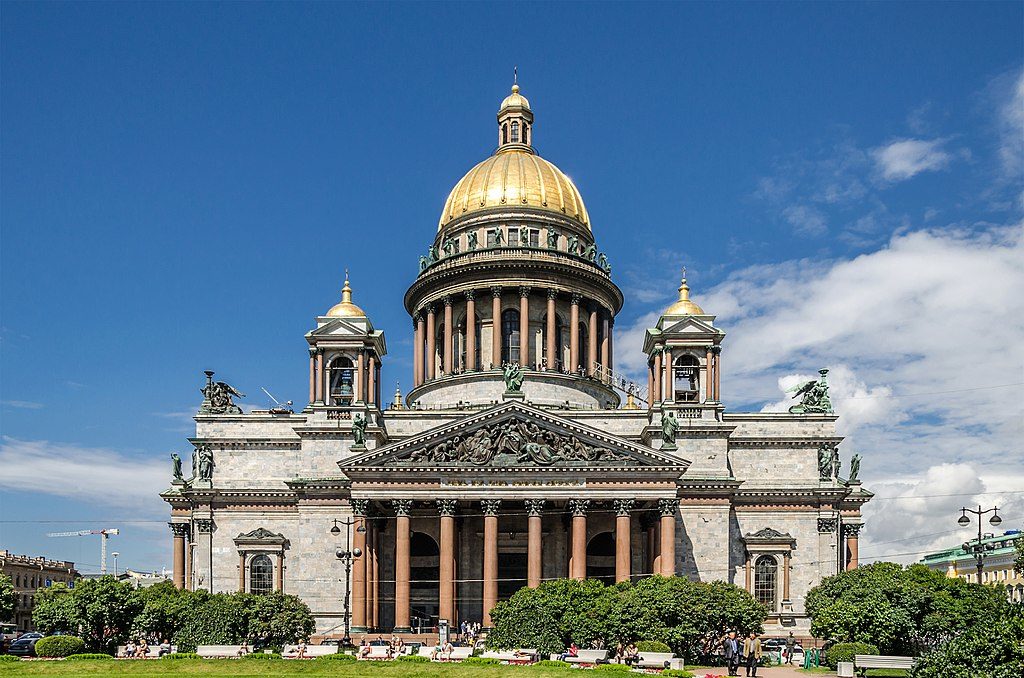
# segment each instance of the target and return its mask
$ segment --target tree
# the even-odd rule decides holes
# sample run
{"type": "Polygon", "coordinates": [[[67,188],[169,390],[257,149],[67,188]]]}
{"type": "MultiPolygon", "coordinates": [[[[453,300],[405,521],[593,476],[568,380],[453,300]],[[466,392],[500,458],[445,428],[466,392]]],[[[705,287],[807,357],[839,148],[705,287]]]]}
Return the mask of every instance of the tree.
{"type": "Polygon", "coordinates": [[[912,678],[1018,678],[1024,674],[1024,607],[1017,605],[1007,606],[1005,614],[987,624],[980,624],[965,628],[961,634],[953,638],[947,643],[920,658],[911,673],[912,678]]]}
{"type": "Polygon", "coordinates": [[[130,584],[116,581],[113,576],[105,576],[99,579],[77,581],[74,590],[59,583],[37,592],[33,614],[33,620],[37,628],[45,634],[59,632],[79,636],[85,641],[86,647],[91,652],[113,652],[130,637],[134,620],[142,609],[142,603],[130,584]]]}
{"type": "Polygon", "coordinates": [[[0,573],[0,622],[5,622],[10,621],[13,617],[15,606],[15,597],[13,584],[10,576],[0,573]]]}
{"type": "Polygon", "coordinates": [[[816,636],[843,642],[862,642],[877,645],[882,654],[917,654],[926,649],[936,647],[971,625],[987,623],[1004,612],[1007,605],[1005,595],[993,588],[968,583],[958,578],[949,578],[922,565],[913,565],[907,568],[895,563],[876,563],[827,578],[809,592],[806,601],[806,609],[812,619],[811,632],[816,636]]]}
{"type": "Polygon", "coordinates": [[[1018,574],[1024,575],[1024,536],[1019,536],[1014,542],[1016,549],[1015,569],[1018,574]]]}
{"type": "Polygon", "coordinates": [[[307,605],[295,596],[277,592],[261,595],[249,595],[245,602],[248,624],[247,637],[263,646],[277,647],[300,640],[306,640],[315,632],[315,622],[307,605]]]}

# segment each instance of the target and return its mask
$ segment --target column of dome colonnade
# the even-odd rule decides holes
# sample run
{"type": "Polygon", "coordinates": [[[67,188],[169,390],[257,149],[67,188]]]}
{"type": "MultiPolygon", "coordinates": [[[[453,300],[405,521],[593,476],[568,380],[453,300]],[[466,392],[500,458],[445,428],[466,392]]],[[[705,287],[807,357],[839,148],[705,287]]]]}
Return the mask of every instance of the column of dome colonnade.
{"type": "Polygon", "coordinates": [[[427,303],[413,314],[413,387],[443,378],[468,373],[500,369],[505,363],[514,362],[528,370],[595,377],[600,371],[602,381],[608,383],[614,359],[613,346],[614,312],[600,302],[572,291],[550,287],[543,289],[521,285],[513,287],[498,286],[464,290],[458,295],[444,295],[437,304],[427,303]],[[491,304],[477,307],[477,296],[491,299],[491,304]],[[437,320],[439,306],[444,309],[441,321],[437,320]],[[503,315],[514,322],[503,322],[503,315]],[[484,334],[490,340],[484,345],[484,334]]]}
{"type": "MultiPolygon", "coordinates": [[[[614,513],[615,564],[614,581],[620,582],[651,574],[672,575],[675,571],[675,515],[679,502],[672,497],[659,500],[653,510],[634,499],[623,498],[601,502],[601,509],[589,498],[570,499],[555,509],[555,500],[535,498],[514,502],[498,499],[459,500],[447,498],[420,502],[409,499],[390,499],[395,521],[394,540],[395,563],[394,630],[407,633],[411,616],[411,561],[410,542],[413,520],[430,519],[431,514],[439,521],[438,616],[457,624],[459,576],[482,583],[482,624],[491,627],[490,611],[498,601],[499,535],[510,528],[503,524],[503,516],[527,516],[527,564],[526,585],[534,589],[542,583],[545,558],[543,518],[547,515],[569,517],[567,570],[561,575],[580,580],[587,579],[588,514],[597,511],[614,513]],[[460,530],[478,530],[477,523],[470,526],[464,521],[468,518],[482,519],[482,552],[478,572],[460,566],[458,561],[460,530]],[[658,542],[653,544],[648,540],[645,571],[633,572],[632,520],[641,519],[641,527],[657,523],[658,542]],[[434,507],[435,511],[413,512],[417,503],[434,507]],[[652,571],[651,564],[661,564],[652,571]]],[[[382,547],[378,540],[380,530],[370,526],[365,536],[365,548],[371,556],[358,562],[353,577],[354,594],[353,624],[357,629],[378,628],[380,599],[379,592],[379,573],[375,555],[382,547]]],[[[367,503],[353,501],[358,521],[373,526],[373,521],[365,516],[367,503]]]]}

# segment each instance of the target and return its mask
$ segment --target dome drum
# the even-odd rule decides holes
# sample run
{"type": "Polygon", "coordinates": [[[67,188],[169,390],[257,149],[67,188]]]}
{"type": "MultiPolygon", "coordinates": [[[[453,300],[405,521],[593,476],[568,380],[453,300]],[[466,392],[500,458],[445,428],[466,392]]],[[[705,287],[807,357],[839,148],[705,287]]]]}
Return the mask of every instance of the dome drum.
{"type": "MultiPolygon", "coordinates": [[[[425,383],[413,389],[407,396],[411,409],[460,409],[491,406],[501,401],[506,390],[500,369],[445,376],[425,383]]],[[[541,406],[579,410],[601,410],[618,408],[621,399],[614,390],[597,379],[580,380],[577,376],[551,372],[526,370],[523,391],[527,402],[541,406]]]]}

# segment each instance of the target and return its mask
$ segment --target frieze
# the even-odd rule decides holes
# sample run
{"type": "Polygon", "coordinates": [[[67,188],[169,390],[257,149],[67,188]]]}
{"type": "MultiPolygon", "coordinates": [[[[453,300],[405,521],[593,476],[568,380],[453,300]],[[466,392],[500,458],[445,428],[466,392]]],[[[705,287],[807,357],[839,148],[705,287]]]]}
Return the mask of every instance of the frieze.
{"type": "Polygon", "coordinates": [[[570,487],[579,488],[586,487],[587,483],[582,479],[558,480],[509,480],[482,478],[484,479],[455,480],[442,478],[440,484],[442,488],[502,487],[570,487]]]}

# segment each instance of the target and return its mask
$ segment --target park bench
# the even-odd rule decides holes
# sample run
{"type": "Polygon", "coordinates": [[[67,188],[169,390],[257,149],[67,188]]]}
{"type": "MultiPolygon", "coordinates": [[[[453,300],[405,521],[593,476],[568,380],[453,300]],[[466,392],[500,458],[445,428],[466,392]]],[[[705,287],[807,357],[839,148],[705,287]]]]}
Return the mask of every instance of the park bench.
{"type": "MultiPolygon", "coordinates": [[[[304,654],[304,658],[313,658],[328,655],[338,654],[338,646],[330,645],[307,645],[304,654]]],[[[298,645],[285,645],[282,652],[282,657],[287,659],[292,658],[298,658],[298,645]]]]}
{"type": "Polygon", "coordinates": [[[912,657],[898,656],[860,655],[855,655],[854,660],[854,666],[861,675],[864,675],[867,669],[912,669],[916,660],[912,657]]]}
{"type": "Polygon", "coordinates": [[[358,655],[359,659],[372,660],[387,660],[392,658],[391,653],[391,648],[387,645],[368,645],[369,652],[365,656],[361,655],[358,655]]]}
{"type": "Polygon", "coordinates": [[[608,650],[589,650],[579,649],[576,657],[566,657],[564,661],[571,663],[585,665],[595,665],[606,662],[608,654],[608,650]]]}
{"type": "Polygon", "coordinates": [[[197,647],[196,653],[203,658],[236,658],[246,654],[250,653],[250,649],[243,650],[243,646],[239,645],[201,645],[197,647]]]}
{"type": "Polygon", "coordinates": [[[639,652],[635,667],[642,668],[683,669],[683,659],[677,657],[672,653],[648,652],[639,652]]]}
{"type": "Polygon", "coordinates": [[[495,650],[485,651],[481,656],[485,658],[494,658],[512,664],[520,664],[531,663],[535,661],[538,653],[536,649],[521,649],[517,650],[495,650]]]}
{"type": "MultiPolygon", "coordinates": [[[[148,646],[147,654],[145,658],[159,658],[160,649],[159,645],[148,646]]],[[[118,646],[116,657],[121,658],[131,658],[126,656],[126,646],[118,646]]],[[[172,645],[171,652],[177,652],[177,646],[172,645]]]]}

